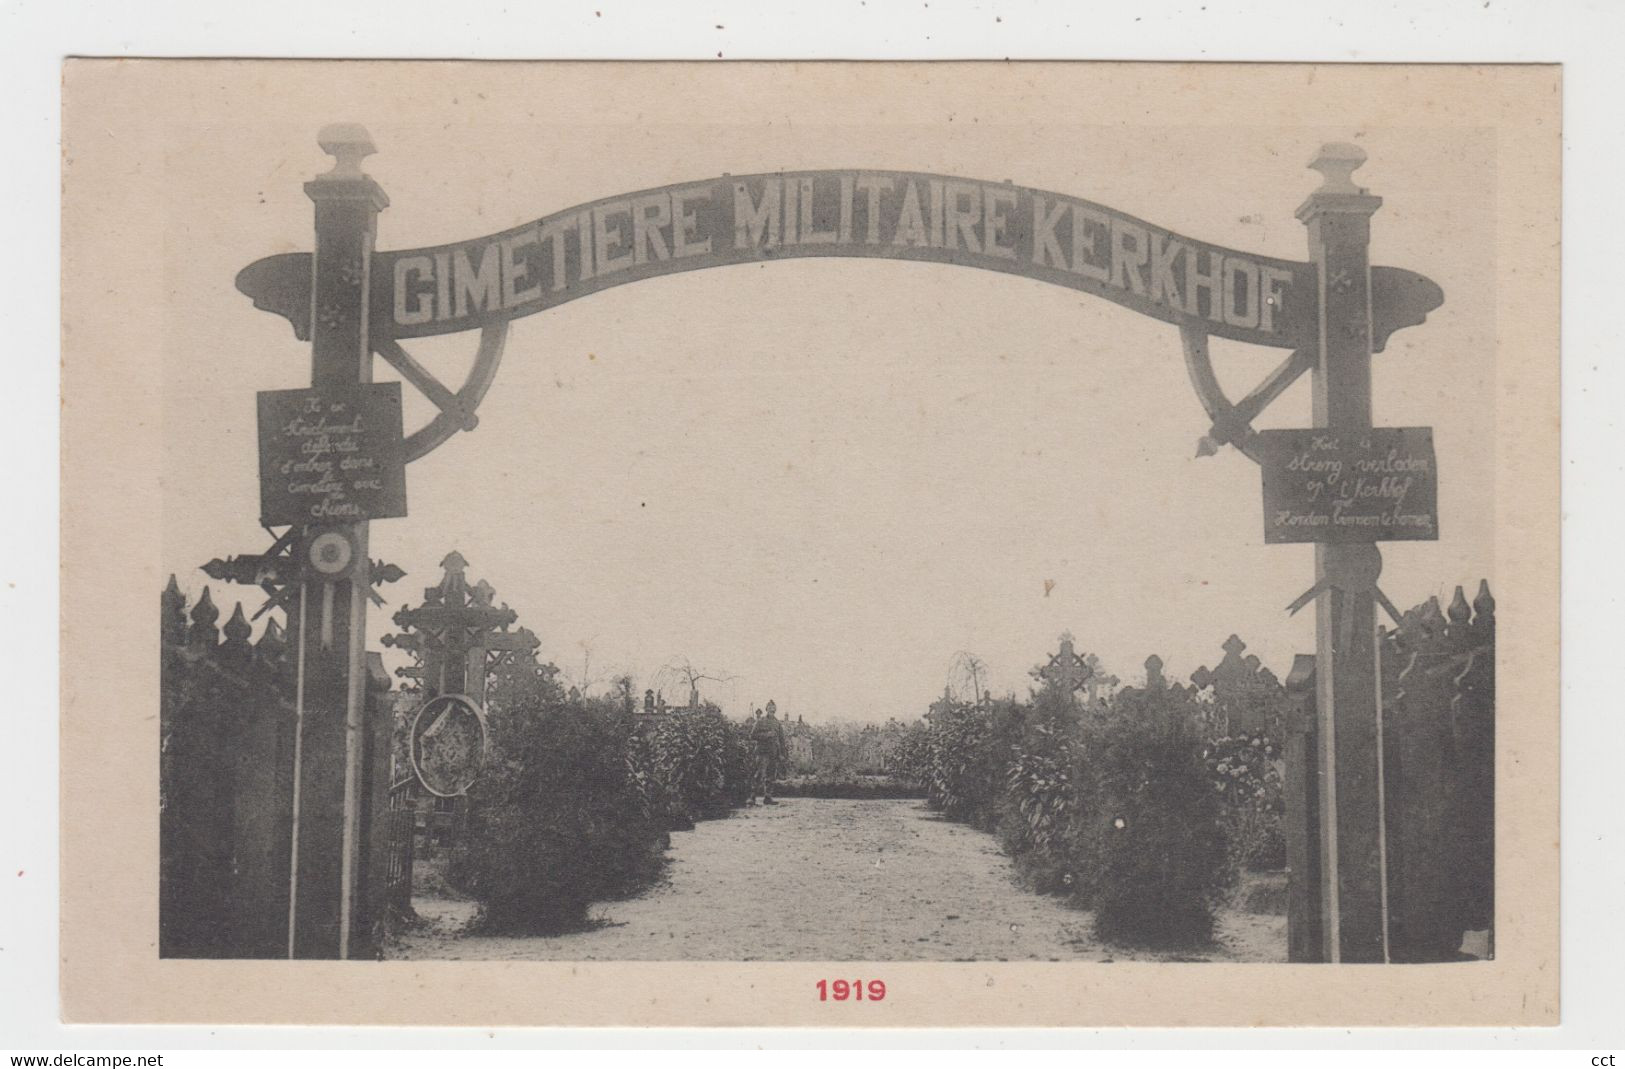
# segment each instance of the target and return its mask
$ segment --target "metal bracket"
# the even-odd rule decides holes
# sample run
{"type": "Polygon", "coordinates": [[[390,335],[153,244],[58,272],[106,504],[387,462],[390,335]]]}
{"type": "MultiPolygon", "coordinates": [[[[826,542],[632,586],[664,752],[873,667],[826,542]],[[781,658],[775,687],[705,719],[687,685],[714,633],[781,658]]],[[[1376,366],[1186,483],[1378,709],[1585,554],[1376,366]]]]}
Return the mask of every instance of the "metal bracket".
{"type": "Polygon", "coordinates": [[[1296,350],[1240,401],[1232,403],[1224,393],[1213,370],[1207,334],[1194,320],[1180,323],[1187,372],[1197,395],[1212,422],[1210,429],[1197,443],[1197,456],[1213,456],[1223,444],[1231,444],[1255,462],[1259,462],[1256,447],[1256,434],[1250,422],[1316,362],[1314,351],[1307,347],[1296,350]]]}
{"type": "MultiPolygon", "coordinates": [[[[432,421],[407,437],[404,447],[407,463],[431,452],[459,430],[472,430],[478,421],[474,413],[493,381],[504,349],[509,324],[506,320],[483,327],[474,364],[464,385],[454,393],[442,384],[392,338],[373,339],[373,350],[398,370],[406,381],[423,393],[440,410],[432,421]]],[[[309,341],[311,334],[311,300],[312,254],[290,253],[265,258],[243,269],[236,278],[236,287],[253,300],[255,307],[288,318],[297,339],[309,341]]]]}
{"type": "Polygon", "coordinates": [[[401,373],[403,379],[423,393],[439,410],[433,420],[408,436],[405,441],[405,458],[408,463],[428,454],[460,430],[471,431],[478,425],[477,409],[494,380],[504,351],[509,324],[503,321],[482,328],[474,363],[467,379],[461,389],[453,393],[416,360],[395,340],[386,338],[374,342],[374,351],[401,373]]]}

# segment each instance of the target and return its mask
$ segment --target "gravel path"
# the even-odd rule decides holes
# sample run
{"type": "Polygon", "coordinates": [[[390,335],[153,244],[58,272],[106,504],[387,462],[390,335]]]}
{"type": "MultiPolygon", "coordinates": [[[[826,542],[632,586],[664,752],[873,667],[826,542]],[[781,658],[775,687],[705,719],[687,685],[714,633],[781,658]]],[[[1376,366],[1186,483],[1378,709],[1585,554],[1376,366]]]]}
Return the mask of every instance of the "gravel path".
{"type": "MultiPolygon", "coordinates": [[[[418,898],[413,904],[432,925],[404,934],[391,957],[550,960],[1100,960],[1161,957],[1100,946],[1091,935],[1091,915],[1017,887],[1013,867],[991,836],[941,819],[916,801],[867,801],[796,798],[772,807],[749,808],[674,835],[667,880],[635,899],[604,903],[593,910],[601,928],[559,937],[466,936],[459,931],[473,911],[470,903],[418,898]]],[[[1184,959],[1278,961],[1285,957],[1285,918],[1221,913],[1218,942],[1184,959]]]]}

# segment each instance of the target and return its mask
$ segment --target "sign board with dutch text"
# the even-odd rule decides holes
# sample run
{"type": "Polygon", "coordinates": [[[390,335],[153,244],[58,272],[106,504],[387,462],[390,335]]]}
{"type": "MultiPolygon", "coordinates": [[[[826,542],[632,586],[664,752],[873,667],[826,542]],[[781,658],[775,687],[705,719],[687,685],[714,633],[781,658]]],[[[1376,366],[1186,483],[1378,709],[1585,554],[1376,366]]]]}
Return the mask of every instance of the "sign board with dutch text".
{"type": "Polygon", "coordinates": [[[1437,507],[1437,472],[1431,427],[1408,428],[1275,430],[1259,431],[1259,457],[1262,469],[1265,542],[1270,543],[1351,543],[1397,540],[1430,541],[1439,539],[1437,507]]]}
{"type": "Polygon", "coordinates": [[[400,383],[259,392],[258,397],[261,521],[265,526],[346,523],[407,515],[400,383]]]}

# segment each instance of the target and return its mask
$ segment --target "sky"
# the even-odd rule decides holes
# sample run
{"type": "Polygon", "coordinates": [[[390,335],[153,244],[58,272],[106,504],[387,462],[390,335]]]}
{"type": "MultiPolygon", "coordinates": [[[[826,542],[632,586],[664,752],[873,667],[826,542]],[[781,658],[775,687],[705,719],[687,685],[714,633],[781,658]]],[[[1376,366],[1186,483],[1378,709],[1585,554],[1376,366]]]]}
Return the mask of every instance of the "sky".
{"type": "MultiPolygon", "coordinates": [[[[1031,669],[1066,631],[1127,683],[1156,652],[1176,679],[1217,660],[1234,632],[1279,675],[1313,645],[1313,611],[1284,611],[1314,580],[1310,546],[1263,545],[1258,468],[1232,448],[1198,459],[1194,449],[1208,422],[1186,378],[1177,329],[1091,296],[1026,279],[939,264],[807,259],[693,272],[628,284],[516,321],[478,426],[408,467],[409,516],[372,524],[373,554],[408,571],[368,622],[372,649],[401,603],[417,604],[453,548],[515,609],[568,680],[602,690],[622,671],[653,687],[662,667],[683,659],[719,678],[702,692],[736,715],[771,698],[792,718],[860,720],[918,716],[942,690],[958,653],[980,657],[993,691],[1026,694],[1031,669]]],[[[1319,181],[1305,165],[1323,140],[1358,140],[1371,158],[1355,179],[1386,201],[1373,220],[1372,262],[1418,271],[1442,285],[1446,303],[1375,358],[1376,424],[1435,428],[1442,537],[1437,543],[1386,543],[1381,587],[1401,608],[1491,578],[1494,475],[1484,443],[1493,430],[1494,142],[1474,129],[1166,125],[1125,101],[1115,122],[1067,123],[1041,99],[1019,111],[924,88],[867,111],[811,103],[782,83],[671,106],[656,93],[603,92],[550,110],[512,80],[465,95],[450,80],[401,99],[355,90],[342,109],[298,99],[267,122],[229,122],[230,99],[170,126],[163,165],[179,177],[165,198],[168,347],[164,357],[164,565],[191,594],[210,582],[196,567],[214,556],[259,551],[254,392],[309,385],[309,347],[232,287],[237,270],[264,255],[311,248],[312,214],[301,184],[331,163],[314,144],[317,127],[338,118],[364,123],[380,149],[365,165],[392,199],[378,224],[381,250],[480,237],[589,200],[674,182],[783,169],[896,168],[1015,183],[1090,199],[1204,241],[1288,259],[1307,259],[1306,233],[1292,213],[1319,181]]],[[[1215,340],[1215,367],[1233,399],[1279,363],[1283,352],[1215,340]]],[[[478,338],[472,333],[405,343],[443,382],[461,383],[478,338]]],[[[1256,422],[1260,428],[1310,425],[1307,377],[1256,422]]],[[[259,605],[255,590],[214,586],[217,602],[259,605]]],[[[408,387],[407,432],[428,419],[429,407],[408,387]]]]}

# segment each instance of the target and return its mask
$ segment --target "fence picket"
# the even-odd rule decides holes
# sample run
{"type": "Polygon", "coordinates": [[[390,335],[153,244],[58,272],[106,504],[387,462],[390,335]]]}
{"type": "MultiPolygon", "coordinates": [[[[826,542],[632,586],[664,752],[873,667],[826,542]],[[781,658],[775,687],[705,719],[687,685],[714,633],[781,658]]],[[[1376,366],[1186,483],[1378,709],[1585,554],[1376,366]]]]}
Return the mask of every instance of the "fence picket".
{"type": "Polygon", "coordinates": [[[173,575],[160,596],[161,680],[160,733],[160,955],[164,957],[273,957],[285,955],[295,717],[288,634],[277,620],[269,620],[257,642],[251,642],[252,626],[239,602],[223,627],[216,627],[220,612],[206,586],[188,611],[185,597],[173,575]]]}
{"type": "Polygon", "coordinates": [[[1494,603],[1485,580],[1472,604],[1458,585],[1446,609],[1435,597],[1403,614],[1401,627],[1383,635],[1384,665],[1383,731],[1390,954],[1392,961],[1454,961],[1466,931],[1493,929],[1494,603]]]}

